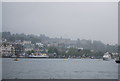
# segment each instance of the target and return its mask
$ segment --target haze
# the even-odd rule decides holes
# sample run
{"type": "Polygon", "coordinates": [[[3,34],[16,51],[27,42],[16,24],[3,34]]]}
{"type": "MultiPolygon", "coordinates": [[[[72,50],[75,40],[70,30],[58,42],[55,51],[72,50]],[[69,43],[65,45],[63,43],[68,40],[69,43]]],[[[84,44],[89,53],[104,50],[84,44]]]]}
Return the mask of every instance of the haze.
{"type": "Polygon", "coordinates": [[[51,37],[55,37],[70,38],[75,40],[78,38],[82,39],[99,40],[107,44],[116,44],[118,39],[118,6],[116,1],[116,3],[110,2],[111,3],[106,2],[102,3],[102,2],[97,3],[93,2],[88,3],[87,1],[86,3],[80,2],[76,3],[76,2],[38,2],[5,2],[2,5],[2,17],[3,31],[9,31],[13,33],[17,33],[34,34],[38,35],[40,34],[44,34],[47,36],[51,37]]]}

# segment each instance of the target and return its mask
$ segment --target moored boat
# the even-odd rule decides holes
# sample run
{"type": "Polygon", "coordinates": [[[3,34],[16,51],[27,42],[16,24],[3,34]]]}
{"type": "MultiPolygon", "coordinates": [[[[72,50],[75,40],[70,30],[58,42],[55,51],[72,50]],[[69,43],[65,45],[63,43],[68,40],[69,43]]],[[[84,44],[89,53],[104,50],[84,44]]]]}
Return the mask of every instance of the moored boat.
{"type": "Polygon", "coordinates": [[[44,53],[42,54],[36,54],[38,55],[35,54],[29,55],[28,58],[46,58],[50,57],[46,54],[44,53]]]}
{"type": "Polygon", "coordinates": [[[115,62],[118,63],[120,63],[120,57],[116,58],[115,62]]]}
{"type": "Polygon", "coordinates": [[[116,63],[120,63],[120,60],[115,60],[116,63]]]}
{"type": "Polygon", "coordinates": [[[17,58],[15,58],[14,61],[19,61],[19,59],[17,58]]]}
{"type": "Polygon", "coordinates": [[[111,58],[111,54],[110,56],[109,52],[106,52],[103,56],[103,60],[105,61],[109,61],[111,58]]]}

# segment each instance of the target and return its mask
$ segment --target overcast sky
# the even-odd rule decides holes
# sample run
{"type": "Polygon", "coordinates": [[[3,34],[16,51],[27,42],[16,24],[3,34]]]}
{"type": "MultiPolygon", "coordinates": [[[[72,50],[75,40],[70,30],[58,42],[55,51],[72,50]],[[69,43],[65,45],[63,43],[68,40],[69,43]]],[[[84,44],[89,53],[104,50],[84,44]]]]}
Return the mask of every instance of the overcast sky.
{"type": "Polygon", "coordinates": [[[70,2],[72,3],[64,3],[66,2],[61,3],[57,2],[58,3],[48,2],[40,2],[38,3],[28,2],[19,3],[21,2],[15,3],[9,2],[7,3],[3,3],[2,9],[3,15],[3,31],[9,31],[13,33],[17,33],[34,34],[38,35],[41,34],[45,34],[46,36],[53,37],[59,37],[75,39],[79,38],[82,39],[99,40],[103,42],[104,43],[115,44],[117,43],[118,35],[118,13],[117,8],[118,10],[117,2],[112,3],[103,2],[105,3],[97,3],[93,2],[89,3],[85,3],[81,2],[77,3],[70,2]]]}

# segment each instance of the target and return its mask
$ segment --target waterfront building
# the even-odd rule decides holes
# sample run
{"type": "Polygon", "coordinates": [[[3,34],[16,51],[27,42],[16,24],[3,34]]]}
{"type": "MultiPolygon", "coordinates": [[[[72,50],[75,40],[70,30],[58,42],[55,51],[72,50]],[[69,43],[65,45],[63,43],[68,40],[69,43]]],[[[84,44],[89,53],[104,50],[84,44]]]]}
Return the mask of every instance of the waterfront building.
{"type": "Polygon", "coordinates": [[[15,54],[15,49],[13,45],[3,45],[1,46],[1,50],[2,54],[1,52],[2,56],[12,56],[10,55],[15,54]]]}
{"type": "Polygon", "coordinates": [[[35,44],[39,46],[37,47],[43,47],[45,45],[41,43],[37,43],[35,44]]]}

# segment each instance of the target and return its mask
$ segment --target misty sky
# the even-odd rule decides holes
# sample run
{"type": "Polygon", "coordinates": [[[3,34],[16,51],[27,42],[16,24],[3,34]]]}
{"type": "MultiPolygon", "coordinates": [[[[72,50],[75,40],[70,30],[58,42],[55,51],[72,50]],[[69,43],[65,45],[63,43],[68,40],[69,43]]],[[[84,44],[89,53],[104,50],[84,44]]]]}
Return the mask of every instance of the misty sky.
{"type": "Polygon", "coordinates": [[[9,31],[15,33],[35,34],[37,35],[41,34],[45,34],[46,36],[53,37],[59,37],[75,39],[79,38],[82,39],[99,40],[103,42],[104,43],[114,44],[117,43],[118,37],[118,9],[117,2],[111,3],[113,2],[109,3],[105,2],[106,3],[97,3],[93,2],[89,3],[84,3],[80,2],[76,3],[70,2],[72,3],[65,2],[67,3],[63,2],[59,3],[60,2],[54,3],[56,2],[41,2],[35,3],[31,2],[21,2],[23,3],[18,2],[18,3],[13,2],[9,2],[7,3],[3,3],[2,10],[3,15],[2,16],[3,27],[3,31],[9,31]]]}

